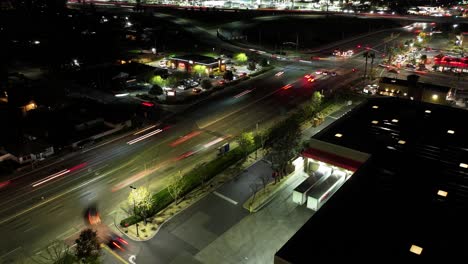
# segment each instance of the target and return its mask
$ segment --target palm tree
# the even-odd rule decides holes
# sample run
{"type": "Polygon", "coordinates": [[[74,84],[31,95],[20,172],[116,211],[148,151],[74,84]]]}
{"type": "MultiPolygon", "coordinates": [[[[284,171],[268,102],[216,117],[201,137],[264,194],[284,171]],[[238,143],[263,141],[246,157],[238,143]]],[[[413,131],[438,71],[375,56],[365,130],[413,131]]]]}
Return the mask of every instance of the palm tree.
{"type": "Polygon", "coordinates": [[[369,55],[369,51],[365,51],[363,54],[363,57],[365,57],[365,68],[364,75],[364,79],[366,79],[367,73],[367,68],[369,55]]]}
{"type": "Polygon", "coordinates": [[[369,76],[370,74],[370,79],[374,78],[373,77],[373,65],[375,56],[375,52],[371,52],[369,56],[370,56],[371,60],[371,65],[370,72],[369,76]]]}

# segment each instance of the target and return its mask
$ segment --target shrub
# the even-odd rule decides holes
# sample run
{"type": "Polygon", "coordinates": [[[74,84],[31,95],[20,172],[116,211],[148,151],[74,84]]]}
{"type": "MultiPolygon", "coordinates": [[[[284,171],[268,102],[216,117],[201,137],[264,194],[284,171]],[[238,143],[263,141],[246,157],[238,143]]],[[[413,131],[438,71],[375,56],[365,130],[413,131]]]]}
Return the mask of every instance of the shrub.
{"type": "Polygon", "coordinates": [[[131,225],[135,224],[143,220],[142,217],[137,215],[138,216],[132,215],[134,216],[131,216],[122,220],[120,223],[121,226],[123,227],[127,227],[131,225]]]}

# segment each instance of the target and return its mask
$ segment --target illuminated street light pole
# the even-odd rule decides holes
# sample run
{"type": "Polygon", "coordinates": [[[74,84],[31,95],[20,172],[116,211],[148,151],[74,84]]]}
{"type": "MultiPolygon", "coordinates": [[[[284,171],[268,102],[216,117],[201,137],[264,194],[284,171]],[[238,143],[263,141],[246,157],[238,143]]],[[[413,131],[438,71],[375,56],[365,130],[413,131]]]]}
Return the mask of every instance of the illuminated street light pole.
{"type": "MultiPolygon", "coordinates": [[[[134,215],[136,215],[136,210],[135,199],[133,196],[133,203],[134,215]]],[[[139,227],[138,223],[136,223],[136,232],[137,232],[136,236],[139,237],[139,230],[138,226],[139,227]]],[[[132,189],[135,190],[138,188],[131,186],[128,186],[132,189]]]]}

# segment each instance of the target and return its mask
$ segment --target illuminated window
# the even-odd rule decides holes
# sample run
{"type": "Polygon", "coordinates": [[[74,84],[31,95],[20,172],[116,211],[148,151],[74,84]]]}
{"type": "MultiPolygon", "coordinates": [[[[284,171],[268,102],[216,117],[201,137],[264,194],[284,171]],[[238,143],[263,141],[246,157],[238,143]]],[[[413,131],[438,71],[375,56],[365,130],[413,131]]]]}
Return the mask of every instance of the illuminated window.
{"type": "Polygon", "coordinates": [[[429,113],[427,114],[431,113],[431,110],[425,110],[425,113],[429,113]]]}
{"type": "Polygon", "coordinates": [[[459,166],[462,168],[468,168],[468,164],[462,163],[461,162],[459,166]]]}
{"type": "Polygon", "coordinates": [[[420,247],[415,245],[411,245],[410,252],[411,252],[415,254],[420,255],[422,252],[423,248],[420,247]]]}
{"type": "Polygon", "coordinates": [[[343,135],[339,133],[338,133],[334,135],[336,136],[334,137],[341,138],[343,135]]]}
{"type": "Polygon", "coordinates": [[[437,192],[437,195],[444,197],[446,197],[448,194],[446,191],[440,190],[437,192]]]}
{"type": "Polygon", "coordinates": [[[407,142],[403,140],[399,140],[398,143],[403,145],[404,144],[407,142]]]}
{"type": "Polygon", "coordinates": [[[377,120],[373,120],[372,123],[373,124],[378,124],[378,121],[377,120]]]}
{"type": "Polygon", "coordinates": [[[456,132],[453,130],[448,130],[447,133],[449,134],[453,134],[456,132]]]}
{"type": "Polygon", "coordinates": [[[392,122],[397,123],[398,121],[398,119],[392,119],[392,122]]]}
{"type": "Polygon", "coordinates": [[[380,108],[376,105],[372,106],[372,108],[376,109],[380,108]]]}

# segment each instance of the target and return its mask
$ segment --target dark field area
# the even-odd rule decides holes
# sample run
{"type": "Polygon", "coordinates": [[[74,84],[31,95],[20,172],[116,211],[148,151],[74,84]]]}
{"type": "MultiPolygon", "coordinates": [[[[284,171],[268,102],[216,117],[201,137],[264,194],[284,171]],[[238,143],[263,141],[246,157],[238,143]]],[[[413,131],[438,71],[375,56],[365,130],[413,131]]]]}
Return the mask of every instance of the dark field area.
{"type": "Polygon", "coordinates": [[[327,18],[323,16],[297,16],[295,17],[285,16],[272,20],[258,21],[249,25],[242,30],[242,34],[247,36],[247,41],[254,44],[259,44],[270,49],[294,49],[297,39],[299,43],[299,49],[308,49],[317,47],[326,43],[337,41],[357,35],[379,30],[400,26],[397,22],[379,19],[366,19],[343,17],[331,17],[327,18]]]}

